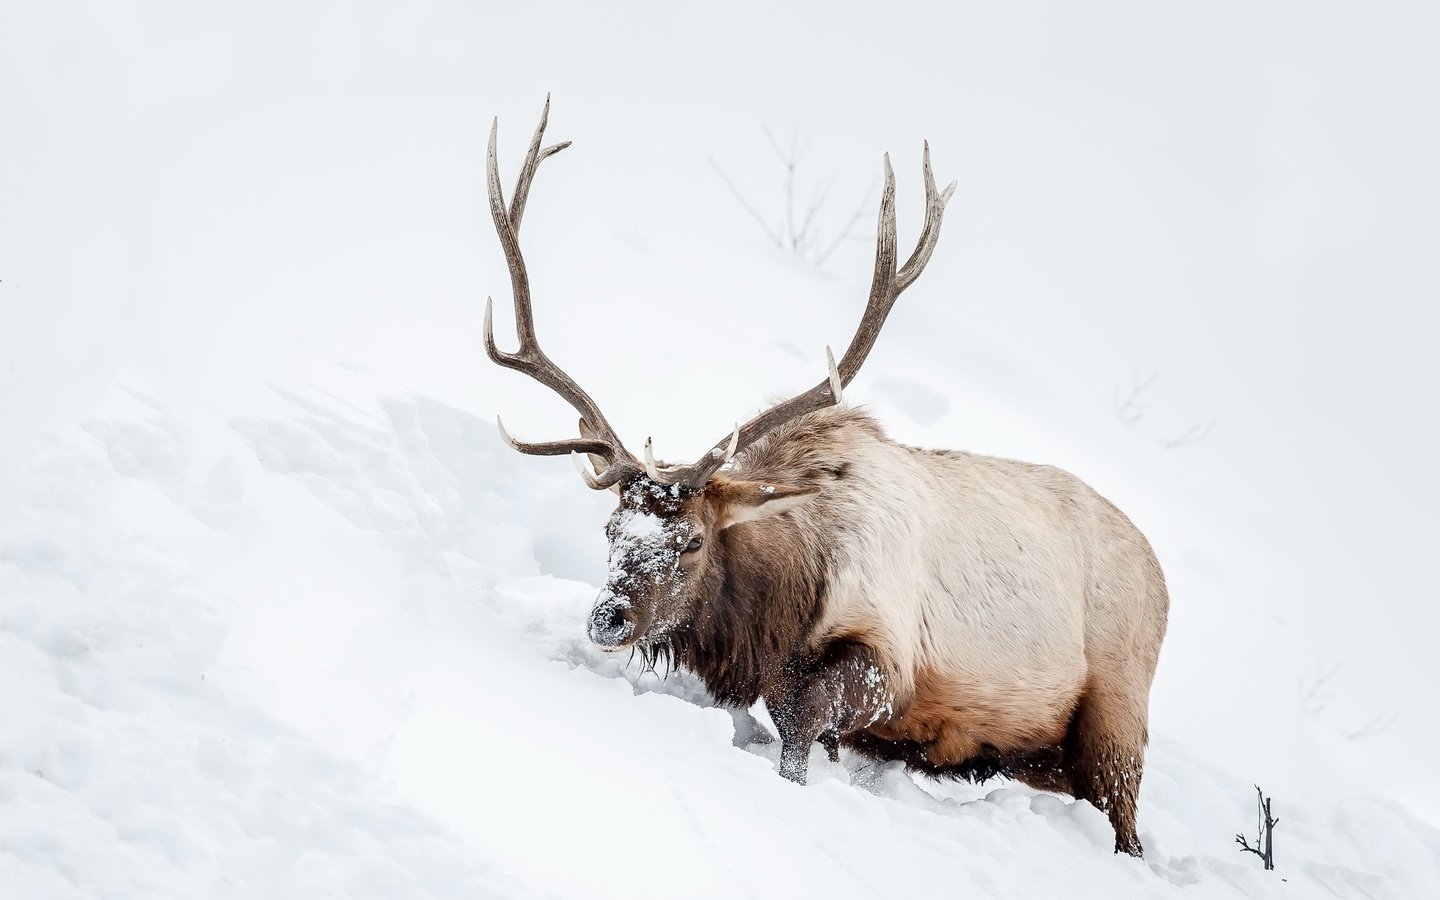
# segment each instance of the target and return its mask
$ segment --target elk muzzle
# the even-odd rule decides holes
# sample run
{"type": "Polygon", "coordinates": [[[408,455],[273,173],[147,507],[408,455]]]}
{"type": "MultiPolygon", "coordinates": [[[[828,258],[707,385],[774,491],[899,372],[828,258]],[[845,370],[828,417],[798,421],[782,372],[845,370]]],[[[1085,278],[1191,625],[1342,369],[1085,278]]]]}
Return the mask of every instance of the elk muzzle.
{"type": "Polygon", "coordinates": [[[588,635],[595,644],[605,649],[617,649],[627,644],[636,634],[635,610],[629,600],[617,596],[606,589],[592,609],[588,626],[588,635]]]}

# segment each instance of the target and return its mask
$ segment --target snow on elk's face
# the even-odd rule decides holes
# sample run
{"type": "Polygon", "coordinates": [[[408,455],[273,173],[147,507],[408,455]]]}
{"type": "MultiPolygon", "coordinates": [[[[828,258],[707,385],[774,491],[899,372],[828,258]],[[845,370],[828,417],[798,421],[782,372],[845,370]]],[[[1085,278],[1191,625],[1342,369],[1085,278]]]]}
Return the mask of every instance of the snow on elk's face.
{"type": "Polygon", "coordinates": [[[778,515],[813,499],[820,489],[737,480],[718,474],[700,489],[661,484],[643,475],[634,478],[620,491],[620,503],[606,526],[610,547],[608,579],[591,612],[588,633],[593,642],[606,649],[621,649],[638,643],[643,648],[694,621],[708,591],[718,590],[719,572],[711,567],[724,566],[723,555],[713,552],[722,529],[778,515]]]}
{"type": "Polygon", "coordinates": [[[686,620],[694,599],[692,590],[705,549],[702,494],[676,485],[662,485],[644,476],[635,479],[621,491],[620,503],[605,527],[610,544],[608,579],[592,611],[587,632],[594,643],[607,649],[621,649],[652,635],[658,637],[686,620]]]}

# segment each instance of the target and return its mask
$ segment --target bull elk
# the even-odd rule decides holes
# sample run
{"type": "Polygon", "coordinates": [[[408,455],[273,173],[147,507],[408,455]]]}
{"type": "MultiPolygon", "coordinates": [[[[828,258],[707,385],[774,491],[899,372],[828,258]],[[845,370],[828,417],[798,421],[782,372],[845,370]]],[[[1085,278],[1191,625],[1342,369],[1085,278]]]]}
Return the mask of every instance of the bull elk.
{"type": "Polygon", "coordinates": [[[536,339],[528,278],[517,235],[536,168],[569,142],[542,147],[549,99],[506,207],[498,174],[494,123],[487,150],[488,202],[511,279],[519,350],[497,350],[488,299],[483,336],[489,358],[549,386],[580,413],[579,436],[540,444],[515,440],[497,420],[504,441],[523,454],[571,456],[589,488],[614,490],[620,502],[608,521],[609,577],[589,616],[588,637],[605,650],[638,649],[651,664],[660,656],[695,673],[719,702],[748,708],[763,698],[781,737],[780,774],[803,784],[812,743],[819,742],[836,761],[840,746],[875,759],[898,760],[929,775],[981,780],[997,774],[1089,801],[1109,815],[1119,852],[1141,854],[1135,814],[1147,736],[1148,696],[1167,620],[1168,598],[1160,565],[1144,536],[1117,508],[1076,477],[1060,469],[957,451],[920,449],[895,443],[869,414],[843,405],[842,391],[855,377],[899,295],[917,279],[931,257],[954,185],[937,191],[925,146],[925,218],[917,247],[897,269],[894,176],[886,156],[873,280],[861,323],[838,364],[827,348],[828,378],[736,427],[692,465],[667,465],[656,459],[648,438],[640,459],[626,449],[594,400],[544,354],[536,339]]]}

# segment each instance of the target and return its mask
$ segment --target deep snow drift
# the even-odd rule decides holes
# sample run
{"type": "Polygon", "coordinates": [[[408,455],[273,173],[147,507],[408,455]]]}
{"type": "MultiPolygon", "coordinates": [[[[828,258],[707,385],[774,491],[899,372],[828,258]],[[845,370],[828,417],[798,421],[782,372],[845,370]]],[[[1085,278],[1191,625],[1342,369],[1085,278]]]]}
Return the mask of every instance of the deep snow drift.
{"type": "Polygon", "coordinates": [[[236,419],[215,461],[197,459],[199,441],[145,397],[120,389],[100,416],[31,450],[24,500],[3,541],[5,674],[10,690],[0,755],[6,803],[2,879],[16,896],[274,896],[631,895],[636,878],[685,881],[693,894],[720,897],[788,890],[804,895],[898,896],[945,886],[989,896],[1299,896],[1416,897],[1435,893],[1440,835],[1386,800],[1282,794],[1281,881],[1235,851],[1231,835],[1252,823],[1250,784],[1157,731],[1141,799],[1145,862],[1112,856],[1109,822],[1092,807],[1001,782],[979,787],[918,782],[897,767],[812,755],[811,785],[801,789],[777,777],[775,745],[753,743],[753,724],[713,707],[683,672],[661,679],[587,647],[582,625],[596,588],[545,573],[545,555],[571,552],[580,567],[601,510],[568,470],[551,474],[502,447],[488,423],[445,403],[417,396],[362,400],[339,372],[328,390],[276,391],[277,415],[236,419]]]}
{"type": "MultiPolygon", "coordinates": [[[[186,10],[98,3],[67,17],[50,4],[5,3],[0,29],[0,175],[0,892],[7,896],[623,896],[659,888],[688,895],[901,896],[939,889],[976,896],[1440,897],[1440,784],[1433,768],[1433,587],[1421,581],[1440,481],[1420,471],[1440,447],[1434,412],[1436,291],[1434,195],[1440,181],[1433,20],[1382,26],[1364,8],[1158,11],[1124,4],[1084,17],[1062,8],[948,11],[946,53],[876,43],[872,10],[832,8],[710,18],[673,9],[634,19],[584,8],[492,11],[441,3],[186,10]],[[1172,589],[1172,618],[1152,701],[1152,742],[1139,814],[1145,861],[1115,857],[1101,812],[1010,784],[930,784],[891,767],[812,754],[810,786],[785,783],[750,716],[714,708],[684,672],[661,679],[587,645],[583,619],[605,574],[607,496],[586,491],[564,460],[528,460],[502,446],[492,418],[531,440],[568,436],[574,419],[557,399],[486,362],[478,344],[484,295],[495,294],[500,344],[512,345],[505,272],[483,204],[483,147],[490,113],[498,111],[507,184],[546,89],[556,92],[550,135],[578,143],[542,168],[524,222],[541,343],[597,397],[631,447],[653,434],[662,457],[695,455],[769,395],[814,384],[864,306],[872,210],[821,269],[769,246],[708,160],[767,211],[783,207],[780,175],[756,121],[784,132],[801,112],[808,177],[831,183],[824,227],[840,230],[889,149],[897,170],[902,245],[919,222],[919,139],[930,138],[938,179],[961,181],[930,271],[902,298],[850,395],[901,440],[1051,462],[1074,471],[1129,513],[1156,546],[1172,589]],[[1254,782],[1276,798],[1278,872],[1266,873],[1232,839],[1254,829],[1254,782]]],[[[894,27],[910,35],[924,10],[899,11],[894,27]]]]}

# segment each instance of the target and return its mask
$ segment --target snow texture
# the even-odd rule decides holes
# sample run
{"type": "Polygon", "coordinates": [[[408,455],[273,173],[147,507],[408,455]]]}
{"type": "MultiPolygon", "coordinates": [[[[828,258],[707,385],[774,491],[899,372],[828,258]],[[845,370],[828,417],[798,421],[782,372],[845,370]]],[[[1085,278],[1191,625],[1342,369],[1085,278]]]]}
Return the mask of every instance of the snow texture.
{"type": "MultiPolygon", "coordinates": [[[[1434,766],[1434,522],[1440,223],[1439,20],[1412,5],[970,5],[889,10],[840,4],[632,14],[596,5],[352,4],[19,3],[0,9],[0,263],[0,897],[631,897],[649,890],[694,897],[1440,897],[1440,776],[1434,766]],[[768,396],[814,385],[864,307],[872,247],[846,241],[821,270],[772,247],[714,174],[709,155],[765,210],[784,202],[758,120],[807,140],[806,173],[833,186],[824,221],[840,229],[889,149],[897,171],[901,245],[918,223],[920,139],[929,138],[939,179],[961,181],[930,269],[900,300],[847,400],[867,404],[898,440],[1055,463],[1078,473],[1132,517],[1157,546],[1175,601],[1156,685],[1139,815],[1145,860],[1114,856],[1106,816],[1089,805],[1004,782],[953,785],[813,747],[807,787],[782,780],[767,710],[722,711],[684,671],[661,677],[586,640],[588,612],[609,576],[605,527],[615,496],[586,490],[565,462],[515,455],[493,432],[497,410],[521,437],[570,436],[575,416],[545,390],[486,362],[479,341],[485,294],[497,295],[496,338],[510,347],[507,274],[484,207],[483,150],[491,113],[500,115],[502,181],[508,186],[547,89],[556,96],[549,137],[577,144],[541,167],[523,225],[541,344],[598,399],[622,436],[654,434],[689,459],[768,396]],[[1265,872],[1232,839],[1254,829],[1254,783],[1275,799],[1277,872],[1265,872]],[[1155,371],[1139,420],[1117,421],[1115,400],[1155,371]],[[1174,439],[1213,418],[1203,441],[1174,439]]],[[[634,514],[620,524],[638,547],[656,541],[655,521],[634,514]]]]}

